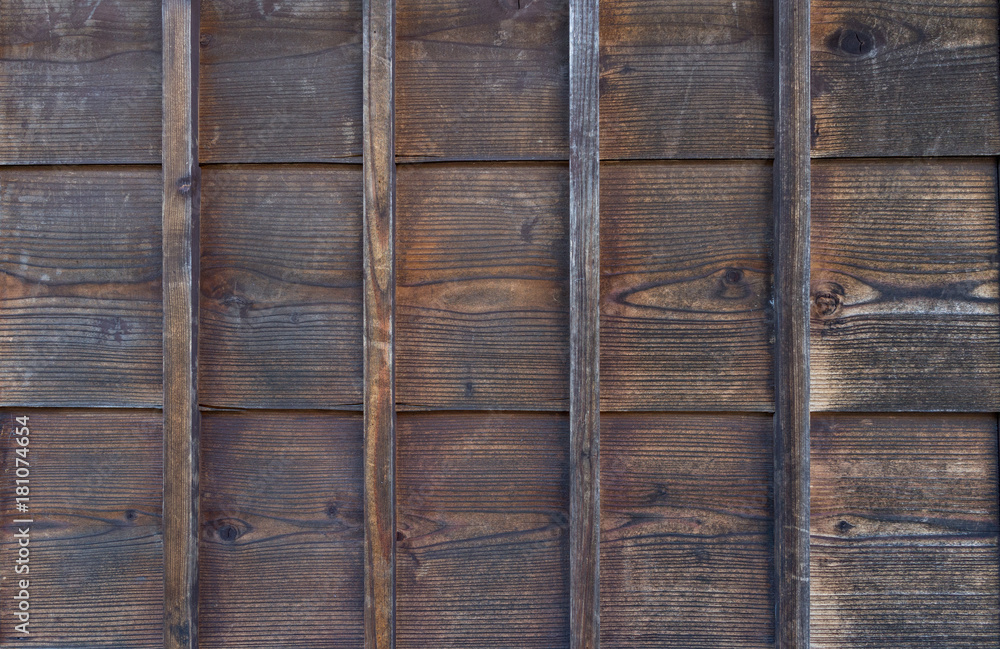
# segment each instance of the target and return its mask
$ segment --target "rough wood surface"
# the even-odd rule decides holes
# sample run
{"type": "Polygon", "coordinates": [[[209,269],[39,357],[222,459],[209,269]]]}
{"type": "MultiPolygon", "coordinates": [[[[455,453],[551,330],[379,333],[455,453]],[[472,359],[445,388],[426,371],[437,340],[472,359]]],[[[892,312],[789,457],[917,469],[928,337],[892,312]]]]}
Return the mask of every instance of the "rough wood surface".
{"type": "Polygon", "coordinates": [[[403,413],[398,420],[398,648],[461,647],[544,649],[569,646],[568,486],[568,420],[563,413],[403,413]]]}
{"type": "Polygon", "coordinates": [[[770,257],[772,236],[771,193],[771,164],[763,162],[605,162],[601,168],[601,292],[601,406],[603,410],[773,410],[773,324],[770,257]]]}
{"type": "Polygon", "coordinates": [[[79,168],[24,167],[0,169],[0,357],[0,402],[6,405],[91,406],[159,406],[162,399],[162,357],[160,171],[153,167],[95,167],[79,168]]]}
{"type": "Polygon", "coordinates": [[[398,4],[397,155],[402,159],[499,160],[512,159],[568,159],[568,0],[435,0],[429,1],[400,0],[398,4]]]}
{"type": "Polygon", "coordinates": [[[164,0],[162,7],[163,31],[162,216],[163,286],[163,489],[165,649],[198,649],[197,623],[198,491],[198,448],[197,327],[199,315],[198,294],[200,169],[198,165],[198,38],[199,0],[164,0]]]}
{"type": "Polygon", "coordinates": [[[773,150],[773,9],[771,0],[603,0],[601,8],[601,154],[607,159],[710,158],[770,158],[773,150]]]}
{"type": "Polygon", "coordinates": [[[809,316],[810,241],[810,0],[775,0],[775,58],[776,76],[774,188],[774,272],[775,348],[774,483],[776,628],[775,639],[776,649],[809,649],[809,395],[810,381],[809,316]]]}
{"type": "Polygon", "coordinates": [[[362,393],[362,234],[362,191],[360,166],[267,165],[237,166],[212,165],[205,168],[202,197],[201,244],[200,403],[215,407],[360,408],[362,393]]]}
{"type": "Polygon", "coordinates": [[[160,159],[161,123],[161,3],[155,0],[7,0],[0,15],[0,138],[0,162],[7,164],[49,163],[158,163],[160,159]]]}
{"type": "Polygon", "coordinates": [[[364,645],[366,649],[395,649],[395,321],[396,317],[395,200],[394,90],[395,86],[395,0],[363,0],[363,112],[364,134],[363,172],[363,346],[364,468],[364,645]]]}
{"type": "Polygon", "coordinates": [[[520,164],[512,165],[425,164],[401,166],[399,173],[398,208],[398,400],[402,408],[511,409],[566,410],[568,406],[568,176],[565,164],[520,164]]]}
{"type": "Polygon", "coordinates": [[[201,492],[202,502],[200,581],[200,645],[203,649],[266,647],[363,647],[364,634],[363,613],[363,581],[362,416],[357,413],[257,411],[240,413],[207,412],[203,415],[201,492]]]}
{"type": "Polygon", "coordinates": [[[813,222],[812,317],[812,405],[814,410],[953,410],[994,411],[1000,408],[1000,321],[998,317],[998,251],[996,166],[992,159],[964,160],[826,161],[815,165],[813,222]]]}
{"type": "Polygon", "coordinates": [[[11,409],[0,412],[0,461],[5,469],[0,484],[0,556],[5,557],[0,567],[3,596],[0,600],[0,642],[9,647],[41,646],[55,648],[92,647],[133,649],[163,647],[163,538],[161,521],[162,423],[159,411],[136,410],[55,410],[11,409]],[[14,631],[17,586],[20,579],[29,580],[29,637],[14,631]],[[26,514],[15,511],[16,459],[29,462],[29,510],[26,514]],[[13,535],[27,526],[13,520],[32,519],[29,532],[27,573],[14,573],[18,547],[13,535]],[[26,460],[15,454],[14,418],[28,415],[29,442],[26,460]]]}
{"type": "Polygon", "coordinates": [[[600,628],[599,551],[600,541],[600,389],[599,372],[600,350],[600,256],[599,39],[599,0],[569,0],[570,4],[569,222],[570,380],[570,645],[570,649],[598,649],[600,628]]]}
{"type": "Polygon", "coordinates": [[[998,3],[983,0],[817,0],[812,3],[812,77],[814,154],[818,156],[995,155],[1000,149],[1000,94],[998,90],[998,3]]]}
{"type": "Polygon", "coordinates": [[[748,647],[774,647],[774,607],[772,591],[772,417],[754,414],[603,413],[601,437],[601,524],[601,646],[606,649],[748,647]]]}
{"type": "Polygon", "coordinates": [[[356,163],[361,153],[362,108],[361,0],[202,0],[201,59],[201,161],[208,162],[319,162],[353,158],[356,163]]]}
{"type": "Polygon", "coordinates": [[[995,415],[816,415],[813,422],[812,481],[812,646],[821,649],[847,649],[877,646],[907,649],[949,647],[968,649],[995,645],[1000,632],[1000,570],[997,545],[997,420],[995,415]]]}

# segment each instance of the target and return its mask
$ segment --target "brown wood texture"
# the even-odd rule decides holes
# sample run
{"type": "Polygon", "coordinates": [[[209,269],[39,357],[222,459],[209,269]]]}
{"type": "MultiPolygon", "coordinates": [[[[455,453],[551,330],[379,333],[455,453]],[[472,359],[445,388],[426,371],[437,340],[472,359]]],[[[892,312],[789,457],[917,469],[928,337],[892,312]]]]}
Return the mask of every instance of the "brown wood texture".
{"type": "Polygon", "coordinates": [[[398,648],[511,647],[546,649],[569,646],[568,484],[568,421],[565,414],[549,413],[401,413],[398,422],[398,648]]]}
{"type": "Polygon", "coordinates": [[[998,251],[996,165],[992,159],[957,159],[949,160],[886,160],[824,161],[815,165],[813,222],[812,317],[812,406],[814,410],[953,410],[994,411],[1000,409],[1000,327],[998,319],[998,251]]]}
{"type": "Polygon", "coordinates": [[[521,159],[566,160],[568,153],[568,0],[435,0],[428,2],[398,1],[397,155],[402,159],[489,160],[521,159]]]}
{"type": "Polygon", "coordinates": [[[4,471],[0,483],[1,555],[0,642],[9,647],[53,647],[151,648],[163,646],[163,534],[161,514],[162,474],[162,423],[159,411],[139,410],[9,409],[0,413],[0,458],[4,471]],[[27,463],[29,488],[27,513],[15,511],[15,458],[27,463]],[[15,599],[22,579],[28,580],[29,604],[28,637],[16,632],[15,599]],[[28,416],[29,440],[25,459],[15,453],[14,428],[20,426],[14,418],[28,416]],[[27,563],[15,564],[21,547],[13,536],[28,527],[27,563]],[[34,523],[17,524],[12,521],[28,518],[34,523]],[[15,567],[26,568],[27,572],[15,573],[15,567]]]}
{"type": "Polygon", "coordinates": [[[162,358],[160,172],[156,167],[93,167],[82,168],[10,167],[0,169],[0,351],[0,399],[4,405],[87,406],[159,406],[162,399],[162,358]]]}
{"type": "Polygon", "coordinates": [[[259,411],[236,413],[207,412],[203,415],[201,491],[202,503],[200,581],[200,645],[203,649],[267,647],[362,647],[364,643],[363,602],[363,515],[362,416],[358,413],[259,411]]]}
{"type": "Polygon", "coordinates": [[[155,0],[8,0],[0,13],[0,146],[0,162],[7,164],[49,163],[158,163],[160,158],[161,92],[161,32],[160,3],[155,0]]]}
{"type": "Polygon", "coordinates": [[[601,406],[603,410],[773,410],[772,347],[773,323],[770,255],[772,238],[771,165],[765,162],[603,162],[601,169],[601,292],[601,406]]]}
{"type": "Polygon", "coordinates": [[[401,165],[398,183],[398,369],[398,401],[401,408],[507,409],[562,410],[568,409],[569,336],[568,307],[568,176],[565,164],[456,164],[401,165]]]}
{"type": "Polygon", "coordinates": [[[599,372],[600,350],[600,258],[599,37],[599,0],[569,0],[570,8],[569,214],[570,390],[569,410],[570,420],[570,649],[597,649],[600,643],[600,580],[599,562],[600,532],[600,389],[599,372]]]}
{"type": "Polygon", "coordinates": [[[358,0],[202,0],[201,59],[201,162],[321,162],[360,157],[362,143],[362,64],[361,43],[362,3],[358,0]]]}
{"type": "Polygon", "coordinates": [[[201,241],[200,403],[212,407],[275,408],[360,408],[362,393],[362,188],[360,167],[344,165],[210,165],[203,170],[201,241]]]}
{"type": "Polygon", "coordinates": [[[395,586],[395,454],[395,318],[396,263],[395,254],[395,146],[394,142],[395,34],[395,0],[363,0],[363,114],[364,136],[363,169],[363,304],[364,510],[364,645],[366,649],[395,649],[395,586]]]}
{"type": "Polygon", "coordinates": [[[198,294],[200,169],[198,165],[198,36],[199,0],[163,0],[162,238],[163,264],[163,420],[164,649],[194,649],[198,648],[197,601],[199,501],[198,491],[199,425],[197,374],[197,326],[199,317],[198,294]]]}
{"type": "Polygon", "coordinates": [[[772,418],[767,414],[603,413],[601,437],[601,609],[601,647],[642,648],[774,647],[774,607],[772,590],[773,542],[771,485],[772,465],[772,418]]]}
{"type": "Polygon", "coordinates": [[[604,0],[601,4],[601,154],[606,159],[711,158],[767,158],[773,155],[773,8],[771,0],[604,0]]]}
{"type": "Polygon", "coordinates": [[[998,4],[983,0],[814,0],[812,4],[812,78],[814,155],[821,156],[993,155],[1000,151],[1000,95],[998,91],[998,4]]]}
{"type": "Polygon", "coordinates": [[[774,263],[775,359],[774,468],[774,539],[776,611],[776,649],[809,649],[809,500],[810,496],[809,441],[810,338],[809,333],[810,223],[810,0],[775,0],[775,125],[774,196],[774,263]]]}
{"type": "Polygon", "coordinates": [[[813,417],[812,526],[813,621],[812,646],[821,649],[844,649],[877,646],[911,649],[937,647],[968,648],[994,646],[1000,633],[1000,570],[997,545],[997,420],[995,415],[924,415],[824,414],[813,417]]]}

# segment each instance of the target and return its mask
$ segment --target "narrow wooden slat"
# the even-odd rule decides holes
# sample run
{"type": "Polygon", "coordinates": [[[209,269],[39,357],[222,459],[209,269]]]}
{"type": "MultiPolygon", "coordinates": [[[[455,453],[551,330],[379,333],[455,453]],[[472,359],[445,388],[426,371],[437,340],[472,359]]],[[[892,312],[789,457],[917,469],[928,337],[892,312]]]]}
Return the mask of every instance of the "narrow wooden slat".
{"type": "Polygon", "coordinates": [[[775,7],[776,78],[774,191],[775,355],[775,436],[774,451],[776,629],[776,649],[806,649],[809,645],[809,229],[810,189],[810,43],[809,0],[777,0],[775,7]]]}
{"type": "Polygon", "coordinates": [[[570,246],[570,598],[570,649],[591,649],[599,646],[599,545],[600,541],[599,488],[599,333],[600,311],[599,176],[599,0],[570,0],[570,103],[569,126],[570,155],[569,166],[570,246]]]}
{"type": "Polygon", "coordinates": [[[163,0],[163,208],[164,388],[163,403],[164,425],[164,586],[165,608],[164,642],[166,649],[192,649],[197,647],[197,630],[198,446],[196,335],[197,313],[199,177],[197,149],[198,0],[163,0]]]}
{"type": "Polygon", "coordinates": [[[394,133],[394,92],[395,12],[393,0],[363,0],[363,181],[364,191],[363,219],[364,421],[364,473],[365,649],[392,649],[395,641],[395,468],[394,310],[395,290],[394,252],[395,188],[394,133]]]}

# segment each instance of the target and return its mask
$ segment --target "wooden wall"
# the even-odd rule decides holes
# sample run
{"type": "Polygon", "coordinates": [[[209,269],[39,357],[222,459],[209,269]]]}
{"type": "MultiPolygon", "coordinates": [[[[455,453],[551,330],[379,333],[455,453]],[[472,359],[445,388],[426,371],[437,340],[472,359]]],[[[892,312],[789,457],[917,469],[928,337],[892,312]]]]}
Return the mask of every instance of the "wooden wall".
{"type": "Polygon", "coordinates": [[[977,0],[602,0],[252,0],[10,0],[0,14],[0,485],[0,642],[11,647],[539,647],[972,648],[1000,643],[997,413],[1000,409],[1000,250],[997,157],[1000,153],[998,5],[977,0]],[[13,632],[14,418],[31,416],[32,639],[13,632]]]}

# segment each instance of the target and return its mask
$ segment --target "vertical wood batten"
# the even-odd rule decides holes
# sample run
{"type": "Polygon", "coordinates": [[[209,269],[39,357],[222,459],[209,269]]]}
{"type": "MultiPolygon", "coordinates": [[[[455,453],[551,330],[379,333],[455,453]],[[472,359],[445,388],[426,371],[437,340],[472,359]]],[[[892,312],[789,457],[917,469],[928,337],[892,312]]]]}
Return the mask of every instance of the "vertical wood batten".
{"type": "Polygon", "coordinates": [[[363,0],[363,138],[364,216],[363,232],[364,368],[364,415],[365,649],[391,649],[395,642],[395,466],[394,325],[395,279],[394,261],[395,179],[394,140],[394,68],[395,20],[393,0],[363,0]]]}
{"type": "Polygon", "coordinates": [[[775,405],[774,482],[776,617],[777,649],[807,649],[809,645],[809,349],[809,292],[810,148],[811,126],[810,87],[810,0],[777,0],[775,7],[776,76],[774,192],[774,257],[776,334],[775,347],[775,405]]]}
{"type": "Polygon", "coordinates": [[[599,545],[600,541],[599,452],[599,311],[600,289],[599,200],[599,0],[570,0],[569,83],[570,98],[569,133],[570,280],[570,632],[572,649],[592,649],[599,646],[599,545]]]}
{"type": "Polygon", "coordinates": [[[197,408],[198,227],[200,176],[197,151],[198,0],[163,0],[163,84],[162,149],[163,195],[162,230],[164,327],[163,332],[163,381],[164,450],[163,463],[164,611],[164,642],[166,649],[197,648],[197,575],[199,502],[198,465],[199,414],[197,408]]]}

